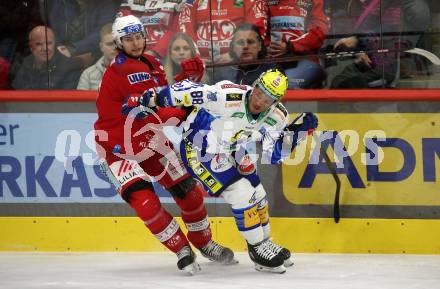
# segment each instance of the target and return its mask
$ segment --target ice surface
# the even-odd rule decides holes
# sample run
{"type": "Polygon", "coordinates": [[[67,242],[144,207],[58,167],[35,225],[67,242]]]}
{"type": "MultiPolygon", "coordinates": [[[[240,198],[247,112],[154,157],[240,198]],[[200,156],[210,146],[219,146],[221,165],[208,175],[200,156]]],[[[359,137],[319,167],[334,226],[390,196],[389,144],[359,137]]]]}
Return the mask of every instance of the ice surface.
{"type": "Polygon", "coordinates": [[[215,264],[200,256],[198,260],[203,269],[197,276],[187,276],[176,268],[176,256],[170,253],[0,253],[0,289],[53,288],[61,289],[70,288],[96,288],[109,289],[113,288],[190,289],[219,289],[255,289],[259,288],[270,289],[279,289],[283,288],[296,289],[408,289],[416,288],[425,289],[440,289],[440,256],[426,255],[406,255],[298,254],[294,255],[295,265],[287,269],[287,273],[280,275],[255,271],[246,253],[237,253],[239,264],[226,266],[215,264]]]}

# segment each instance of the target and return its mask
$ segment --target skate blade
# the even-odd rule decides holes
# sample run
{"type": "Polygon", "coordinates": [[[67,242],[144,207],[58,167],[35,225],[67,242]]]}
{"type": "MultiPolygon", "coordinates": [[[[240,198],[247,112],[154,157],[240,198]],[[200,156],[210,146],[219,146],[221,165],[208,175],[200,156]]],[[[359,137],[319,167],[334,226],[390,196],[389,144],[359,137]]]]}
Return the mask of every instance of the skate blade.
{"type": "Polygon", "coordinates": [[[189,275],[192,276],[201,271],[201,267],[200,266],[197,262],[193,262],[193,263],[187,266],[182,269],[184,271],[189,275]]]}
{"type": "Polygon", "coordinates": [[[284,262],[284,267],[290,267],[294,265],[294,262],[289,258],[287,259],[285,259],[284,262]]]}
{"type": "Polygon", "coordinates": [[[257,264],[255,264],[255,268],[257,271],[264,272],[275,273],[282,274],[286,272],[286,267],[285,269],[284,265],[281,265],[277,267],[268,267],[257,264]]]}

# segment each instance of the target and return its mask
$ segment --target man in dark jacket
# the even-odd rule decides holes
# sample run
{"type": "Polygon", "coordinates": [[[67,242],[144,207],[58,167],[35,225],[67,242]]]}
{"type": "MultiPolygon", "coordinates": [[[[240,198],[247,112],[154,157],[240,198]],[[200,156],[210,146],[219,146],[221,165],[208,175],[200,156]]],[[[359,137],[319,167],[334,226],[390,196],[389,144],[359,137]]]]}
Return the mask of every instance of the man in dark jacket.
{"type": "Polygon", "coordinates": [[[43,26],[36,26],[29,34],[29,46],[32,54],[26,57],[18,71],[16,76],[12,83],[12,87],[16,89],[75,89],[81,72],[81,70],[79,62],[61,55],[55,48],[55,37],[53,31],[49,27],[43,26]]]}

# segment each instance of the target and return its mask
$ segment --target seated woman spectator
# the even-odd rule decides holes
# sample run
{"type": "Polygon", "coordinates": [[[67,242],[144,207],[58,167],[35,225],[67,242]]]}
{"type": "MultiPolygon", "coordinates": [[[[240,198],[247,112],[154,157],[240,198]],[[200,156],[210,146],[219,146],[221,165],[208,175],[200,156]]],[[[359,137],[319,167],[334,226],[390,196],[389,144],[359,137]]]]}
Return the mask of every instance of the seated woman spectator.
{"type": "MultiPolygon", "coordinates": [[[[192,58],[199,54],[194,42],[187,34],[181,32],[177,32],[171,39],[167,54],[165,61],[164,69],[166,73],[167,79],[170,84],[174,83],[174,77],[181,72],[181,61],[192,58]]],[[[207,78],[206,75],[202,78],[202,82],[207,82],[207,78]]]]}
{"type": "Polygon", "coordinates": [[[104,25],[100,32],[100,44],[99,42],[100,49],[103,55],[95,64],[89,67],[82,73],[78,83],[77,89],[82,90],[98,90],[102,77],[107,66],[110,64],[117,54],[116,46],[113,40],[112,33],[112,23],[104,25]]]}
{"type": "MultiPolygon", "coordinates": [[[[267,55],[267,49],[259,32],[259,28],[255,25],[250,23],[243,23],[238,25],[233,34],[233,37],[231,41],[229,53],[233,62],[239,62],[254,61],[260,59],[265,59],[267,55]]],[[[214,68],[214,83],[223,80],[229,80],[234,83],[241,84],[252,85],[256,79],[260,76],[261,73],[275,67],[276,65],[272,63],[266,64],[238,65],[220,67],[222,68],[214,68]]]]}
{"type": "Polygon", "coordinates": [[[75,89],[81,72],[81,68],[78,62],[64,56],[55,49],[55,37],[51,28],[44,26],[37,26],[30,31],[29,36],[29,45],[32,54],[25,58],[16,75],[12,83],[12,87],[16,89],[75,89]]]}

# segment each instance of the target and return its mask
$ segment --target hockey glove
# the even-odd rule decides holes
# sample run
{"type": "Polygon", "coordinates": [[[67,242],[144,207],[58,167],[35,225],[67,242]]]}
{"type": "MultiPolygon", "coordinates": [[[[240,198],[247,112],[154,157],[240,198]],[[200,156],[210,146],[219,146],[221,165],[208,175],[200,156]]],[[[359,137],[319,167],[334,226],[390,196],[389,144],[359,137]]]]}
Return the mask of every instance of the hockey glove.
{"type": "Polygon", "coordinates": [[[205,68],[205,66],[202,59],[198,56],[196,56],[196,57],[182,61],[181,66],[182,72],[175,76],[174,78],[177,82],[181,81],[185,79],[188,79],[194,82],[200,82],[203,76],[205,68]]]}
{"type": "Polygon", "coordinates": [[[285,129],[285,130],[294,132],[296,133],[302,131],[307,131],[308,135],[311,135],[317,127],[318,125],[318,119],[315,114],[311,113],[312,112],[308,112],[306,113],[301,115],[297,118],[293,120],[291,124],[288,125],[285,129]],[[300,119],[298,118],[302,117],[302,123],[298,124],[296,122],[300,119]]]}
{"type": "MultiPolygon", "coordinates": [[[[153,108],[154,110],[155,106],[155,105],[154,101],[156,97],[156,93],[154,89],[149,89],[140,94],[132,94],[127,97],[126,98],[122,106],[121,110],[122,114],[127,115],[131,112],[130,111],[136,107],[140,107],[145,109],[145,107],[153,108]]],[[[143,117],[141,116],[136,116],[139,117],[143,117]]],[[[145,117],[146,113],[144,113],[145,117]]]]}
{"type": "Polygon", "coordinates": [[[130,107],[142,106],[147,107],[152,107],[156,96],[156,93],[154,89],[149,89],[138,95],[130,95],[127,100],[127,106],[130,107]],[[150,105],[150,103],[150,100],[152,100],[150,105]]]}

